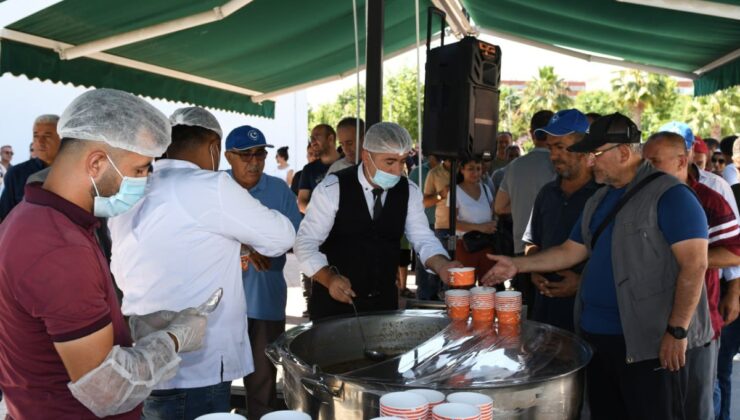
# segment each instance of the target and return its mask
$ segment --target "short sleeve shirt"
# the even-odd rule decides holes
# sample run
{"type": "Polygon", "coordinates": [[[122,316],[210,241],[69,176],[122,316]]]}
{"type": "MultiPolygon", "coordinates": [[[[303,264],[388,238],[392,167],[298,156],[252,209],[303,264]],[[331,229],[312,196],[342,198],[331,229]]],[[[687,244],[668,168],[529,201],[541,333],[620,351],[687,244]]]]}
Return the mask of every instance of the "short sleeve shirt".
{"type": "MultiPolygon", "coordinates": [[[[612,244],[614,221],[612,221],[600,235],[591,253],[586,272],[581,281],[581,298],[582,308],[580,327],[590,334],[622,335],[622,329],[616,293],[612,261],[612,244]]],[[[693,192],[684,184],[669,188],[660,198],[658,204],[658,225],[665,239],[670,245],[693,238],[707,238],[707,225],[704,211],[693,192]]],[[[610,189],[597,207],[588,227],[593,233],[604,219],[617,204],[626,191],[626,187],[618,188],[606,187],[610,189]]],[[[584,244],[581,228],[582,214],[571,233],[570,240],[584,244]]]]}
{"type": "MultiPolygon", "coordinates": [[[[424,195],[434,195],[439,194],[449,186],[450,180],[450,172],[441,164],[429,171],[424,187],[424,195]]],[[[449,229],[449,209],[445,200],[441,200],[436,204],[435,213],[435,229],[449,229]]]]}
{"type": "MultiPolygon", "coordinates": [[[[67,386],[70,378],[54,346],[54,342],[67,342],[87,336],[112,323],[114,334],[114,345],[127,346],[132,345],[129,331],[123,319],[114,290],[107,261],[100,250],[93,232],[98,225],[97,219],[90,213],[54,194],[41,188],[41,184],[32,184],[26,187],[24,199],[0,226],[0,296],[0,388],[4,392],[9,414],[14,419],[37,418],[33,414],[43,413],[46,418],[64,419],[97,418],[73,397],[67,386]]],[[[114,418],[139,419],[140,408],[114,418]]]]}
{"type": "MultiPolygon", "coordinates": [[[[721,195],[710,188],[692,179],[688,184],[695,192],[706,214],[708,226],[708,236],[709,248],[722,247],[740,256],[740,227],[731,207],[721,195]]],[[[719,269],[708,268],[705,274],[705,281],[712,325],[715,339],[719,336],[724,322],[718,308],[720,296],[719,275],[719,269]]]]}
{"type": "MultiPolygon", "coordinates": [[[[244,284],[248,319],[254,319],[279,321],[285,319],[285,311],[287,300],[287,286],[283,272],[287,257],[283,254],[279,256],[270,258],[270,269],[261,272],[256,270],[250,263],[247,270],[242,272],[242,279],[244,284]]],[[[286,216],[297,231],[302,218],[297,206],[296,197],[281,179],[263,174],[257,184],[249,190],[251,195],[267,208],[277,211],[286,216]]],[[[227,171],[230,175],[232,171],[227,171]]]]}
{"type": "Polygon", "coordinates": [[[306,190],[312,191],[325,177],[331,165],[324,164],[319,158],[316,161],[306,164],[303,169],[299,186],[299,190],[308,189],[306,190]]]}

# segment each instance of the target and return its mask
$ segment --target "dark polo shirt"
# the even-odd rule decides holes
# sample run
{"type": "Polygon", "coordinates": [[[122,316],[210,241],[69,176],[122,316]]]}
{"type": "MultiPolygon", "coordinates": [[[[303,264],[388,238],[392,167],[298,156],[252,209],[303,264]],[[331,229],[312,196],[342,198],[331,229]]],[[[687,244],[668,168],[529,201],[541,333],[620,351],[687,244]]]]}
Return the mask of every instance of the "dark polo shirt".
{"type": "Polygon", "coordinates": [[[37,158],[31,158],[29,160],[14,166],[9,169],[4,178],[4,184],[5,188],[0,196],[0,221],[5,219],[13,208],[20,203],[23,198],[26,182],[29,177],[35,173],[44,169],[47,165],[41,160],[37,158]]]}
{"type": "MultiPolygon", "coordinates": [[[[44,189],[38,183],[26,186],[24,199],[0,226],[0,387],[5,395],[9,416],[15,419],[92,419],[97,417],[73,397],[67,386],[70,378],[54,346],[54,342],[66,342],[87,336],[112,323],[114,331],[114,345],[131,346],[132,342],[115,295],[107,261],[100,250],[93,234],[99,221],[90,213],[44,189]]],[[[140,419],[141,407],[133,411],[113,418],[128,419],[140,419]]]]}

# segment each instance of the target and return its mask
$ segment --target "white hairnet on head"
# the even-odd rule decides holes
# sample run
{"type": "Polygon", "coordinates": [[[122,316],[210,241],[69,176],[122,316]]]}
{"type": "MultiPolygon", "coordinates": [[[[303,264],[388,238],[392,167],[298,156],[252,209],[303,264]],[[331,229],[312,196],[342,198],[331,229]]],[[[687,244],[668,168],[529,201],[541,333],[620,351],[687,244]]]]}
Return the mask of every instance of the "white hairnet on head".
{"type": "Polygon", "coordinates": [[[412,144],[411,137],[407,130],[398,124],[387,122],[381,122],[373,125],[369,128],[365,135],[363,147],[366,151],[377,153],[391,153],[401,155],[410,152],[412,144]]]}
{"type": "Polygon", "coordinates": [[[72,101],[64,111],[58,123],[57,129],[60,137],[104,142],[113,147],[130,151],[146,156],[159,157],[164,153],[171,142],[171,126],[166,116],[144,100],[130,93],[112,89],[96,89],[82,94],[72,101]]]}
{"type": "Polygon", "coordinates": [[[222,139],[222,130],[220,125],[215,116],[205,109],[200,107],[184,107],[176,110],[169,118],[170,122],[173,127],[177,125],[196,126],[211,130],[217,133],[222,139]]]}

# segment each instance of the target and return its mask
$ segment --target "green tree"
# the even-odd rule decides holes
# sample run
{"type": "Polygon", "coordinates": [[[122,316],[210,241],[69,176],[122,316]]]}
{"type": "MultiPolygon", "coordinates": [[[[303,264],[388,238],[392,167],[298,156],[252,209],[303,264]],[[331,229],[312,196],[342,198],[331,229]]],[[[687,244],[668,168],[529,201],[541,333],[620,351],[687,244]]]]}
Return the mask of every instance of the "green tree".
{"type": "Polygon", "coordinates": [[[531,115],[540,110],[547,109],[554,111],[571,108],[574,100],[569,96],[570,90],[566,82],[555,73],[554,67],[550,66],[539,67],[538,75],[529,82],[524,90],[522,104],[525,115],[531,115]]]}
{"type": "Polygon", "coordinates": [[[618,72],[618,76],[611,81],[616,104],[627,112],[644,133],[649,133],[656,129],[670,118],[671,111],[678,97],[676,80],[671,77],[637,70],[623,70],[618,72]]]}
{"type": "Polygon", "coordinates": [[[694,131],[699,134],[716,138],[720,138],[736,132],[740,129],[740,87],[736,86],[724,90],[718,91],[710,95],[696,97],[692,98],[686,102],[683,108],[683,116],[682,120],[689,124],[694,131]]]}
{"type": "MultiPolygon", "coordinates": [[[[353,86],[341,92],[333,102],[321,104],[316,108],[309,108],[308,117],[309,121],[308,128],[310,131],[316,125],[324,123],[335,127],[343,117],[351,116],[355,116],[357,112],[357,88],[353,86]]],[[[365,113],[365,88],[362,84],[360,87],[360,116],[363,117],[365,113]]]]}
{"type": "Polygon", "coordinates": [[[522,92],[517,91],[509,86],[502,86],[500,89],[499,118],[498,131],[508,131],[512,133],[515,139],[528,130],[528,122],[526,116],[523,111],[522,104],[523,99],[522,92]]]}
{"type": "MultiPolygon", "coordinates": [[[[418,141],[419,137],[418,122],[418,113],[416,70],[415,68],[404,67],[394,74],[387,77],[384,84],[383,101],[383,120],[389,122],[394,122],[402,126],[407,129],[413,140],[418,141]]],[[[423,108],[423,85],[420,92],[421,105],[423,108]]]]}
{"type": "Polygon", "coordinates": [[[585,113],[595,112],[604,115],[610,114],[616,112],[623,111],[617,104],[613,95],[612,92],[601,90],[596,90],[592,91],[585,91],[578,94],[575,99],[574,104],[575,108],[585,113]]]}

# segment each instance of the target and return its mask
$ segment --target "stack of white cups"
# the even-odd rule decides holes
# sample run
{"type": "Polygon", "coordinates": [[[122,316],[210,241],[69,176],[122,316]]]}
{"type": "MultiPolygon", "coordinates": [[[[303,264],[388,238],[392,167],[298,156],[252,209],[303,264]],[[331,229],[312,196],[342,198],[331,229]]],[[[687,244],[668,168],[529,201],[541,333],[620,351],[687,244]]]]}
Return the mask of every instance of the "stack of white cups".
{"type": "Polygon", "coordinates": [[[447,395],[447,401],[451,403],[458,403],[470,405],[477,407],[480,411],[480,420],[491,420],[493,417],[493,400],[488,396],[483,394],[472,392],[458,392],[447,395]]]}
{"type": "Polygon", "coordinates": [[[397,417],[402,419],[419,420],[427,420],[429,409],[429,403],[425,397],[417,393],[406,392],[394,392],[383,395],[380,399],[380,416],[386,416],[397,417]]]}

